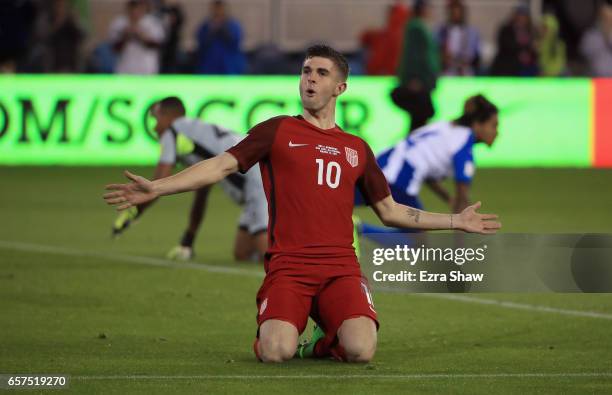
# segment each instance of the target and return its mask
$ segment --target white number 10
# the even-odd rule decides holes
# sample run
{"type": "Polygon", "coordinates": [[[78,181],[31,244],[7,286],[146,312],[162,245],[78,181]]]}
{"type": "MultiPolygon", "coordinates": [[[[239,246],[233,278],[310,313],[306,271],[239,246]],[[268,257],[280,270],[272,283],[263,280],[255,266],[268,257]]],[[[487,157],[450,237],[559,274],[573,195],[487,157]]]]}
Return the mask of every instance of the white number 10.
{"type": "Polygon", "coordinates": [[[323,185],[323,176],[325,171],[325,181],[330,188],[334,189],[338,187],[340,182],[341,171],[341,167],[337,162],[331,161],[327,164],[326,168],[323,159],[315,159],[318,167],[318,177],[317,181],[318,185],[323,185]]]}

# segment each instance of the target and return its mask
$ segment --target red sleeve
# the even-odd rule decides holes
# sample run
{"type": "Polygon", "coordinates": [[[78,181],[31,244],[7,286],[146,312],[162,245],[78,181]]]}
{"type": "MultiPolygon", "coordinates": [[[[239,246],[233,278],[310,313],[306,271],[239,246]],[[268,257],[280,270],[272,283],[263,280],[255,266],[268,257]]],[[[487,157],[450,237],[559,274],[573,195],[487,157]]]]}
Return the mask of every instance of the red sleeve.
{"type": "Polygon", "coordinates": [[[245,173],[256,163],[268,156],[275,138],[276,132],[280,123],[285,117],[275,117],[256,125],[249,130],[247,137],[237,144],[226,151],[232,155],[237,159],[239,166],[240,173],[245,173]]]}
{"type": "Polygon", "coordinates": [[[382,171],[378,165],[375,157],[368,144],[364,142],[364,146],[366,154],[365,168],[361,176],[357,181],[357,185],[364,198],[368,205],[371,205],[378,202],[391,194],[387,181],[382,171]]]}

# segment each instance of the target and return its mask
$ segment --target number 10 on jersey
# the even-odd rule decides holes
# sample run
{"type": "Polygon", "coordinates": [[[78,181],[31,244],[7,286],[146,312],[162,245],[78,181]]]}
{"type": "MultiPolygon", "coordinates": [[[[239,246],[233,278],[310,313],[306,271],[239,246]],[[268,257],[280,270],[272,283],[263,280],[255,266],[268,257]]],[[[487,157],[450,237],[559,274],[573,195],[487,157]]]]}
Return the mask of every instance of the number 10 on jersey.
{"type": "Polygon", "coordinates": [[[341,167],[337,162],[333,161],[328,162],[326,166],[324,160],[319,158],[320,159],[315,159],[318,168],[317,185],[324,185],[324,181],[330,188],[334,189],[338,187],[340,182],[341,172],[341,167]]]}

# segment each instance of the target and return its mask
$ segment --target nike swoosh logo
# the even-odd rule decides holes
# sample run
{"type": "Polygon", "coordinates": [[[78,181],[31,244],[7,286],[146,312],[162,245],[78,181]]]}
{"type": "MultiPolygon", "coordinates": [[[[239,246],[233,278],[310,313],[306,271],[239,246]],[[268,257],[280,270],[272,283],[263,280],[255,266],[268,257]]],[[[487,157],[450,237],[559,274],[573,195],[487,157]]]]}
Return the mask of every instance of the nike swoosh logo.
{"type": "Polygon", "coordinates": [[[306,146],[310,144],[299,144],[293,143],[290,140],[289,144],[289,147],[295,147],[306,146]]]}

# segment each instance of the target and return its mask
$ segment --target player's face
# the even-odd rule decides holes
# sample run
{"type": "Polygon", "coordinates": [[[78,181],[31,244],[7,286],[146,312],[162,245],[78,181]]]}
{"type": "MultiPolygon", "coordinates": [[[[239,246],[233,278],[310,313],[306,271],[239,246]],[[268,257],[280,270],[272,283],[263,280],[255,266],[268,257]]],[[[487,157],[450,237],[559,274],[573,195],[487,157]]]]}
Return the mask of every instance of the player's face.
{"type": "Polygon", "coordinates": [[[346,82],[342,80],[340,73],[335,66],[332,60],[320,57],[313,57],[305,60],[302,69],[300,81],[300,96],[304,109],[312,111],[319,111],[329,104],[331,100],[343,93],[346,89],[346,82]]]}
{"type": "Polygon", "coordinates": [[[129,7],[128,12],[130,22],[135,23],[139,21],[146,13],[147,11],[146,5],[143,1],[142,3],[138,3],[133,5],[129,7]]]}
{"type": "Polygon", "coordinates": [[[463,7],[460,5],[456,4],[450,7],[449,18],[452,23],[459,24],[463,23],[464,19],[465,20],[463,7]]]}
{"type": "Polygon", "coordinates": [[[160,138],[164,131],[170,127],[172,120],[170,116],[160,109],[158,103],[151,109],[151,114],[154,118],[156,122],[154,129],[160,138]]]}
{"type": "Polygon", "coordinates": [[[499,122],[497,113],[484,122],[478,122],[475,124],[473,129],[477,136],[478,140],[483,141],[487,146],[492,146],[498,134],[498,124],[499,122]]]}
{"type": "Polygon", "coordinates": [[[222,3],[216,3],[218,4],[213,3],[210,7],[210,16],[211,14],[213,20],[219,21],[225,19],[226,14],[225,7],[222,3]]]}

